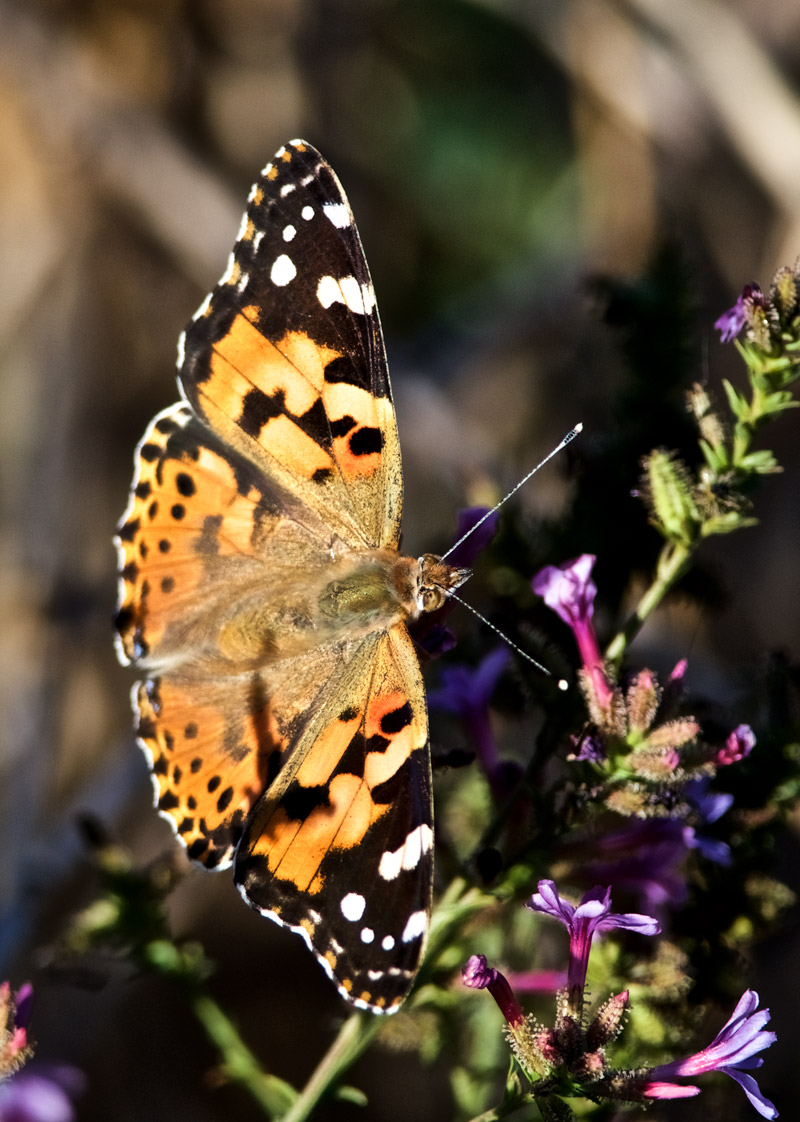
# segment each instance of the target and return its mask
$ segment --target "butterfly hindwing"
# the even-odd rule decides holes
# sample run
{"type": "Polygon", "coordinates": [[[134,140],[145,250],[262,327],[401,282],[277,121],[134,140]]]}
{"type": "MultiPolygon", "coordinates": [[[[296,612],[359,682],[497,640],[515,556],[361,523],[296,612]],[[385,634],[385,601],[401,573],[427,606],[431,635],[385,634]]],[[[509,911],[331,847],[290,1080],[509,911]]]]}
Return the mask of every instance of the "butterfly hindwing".
{"type": "Polygon", "coordinates": [[[288,766],[251,817],[236,859],[235,878],[247,902],[303,935],[346,997],[360,1006],[389,1011],[403,999],[417,971],[422,954],[430,907],[433,828],[426,711],[418,661],[405,625],[400,626],[363,643],[321,717],[322,729],[308,754],[299,753],[299,767],[288,766]]]}

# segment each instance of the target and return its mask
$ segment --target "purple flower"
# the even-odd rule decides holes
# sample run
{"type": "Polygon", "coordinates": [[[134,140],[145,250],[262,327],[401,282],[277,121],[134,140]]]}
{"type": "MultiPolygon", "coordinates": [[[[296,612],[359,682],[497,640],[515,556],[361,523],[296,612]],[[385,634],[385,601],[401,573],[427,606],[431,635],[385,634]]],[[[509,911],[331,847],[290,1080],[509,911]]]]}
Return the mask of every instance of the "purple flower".
{"type": "MultiPolygon", "coordinates": [[[[710,824],[718,820],[730,807],[734,801],[734,797],[731,793],[709,792],[710,778],[704,777],[686,784],[685,793],[688,800],[700,816],[702,824],[710,824]]],[[[685,831],[686,844],[689,848],[696,849],[706,858],[720,865],[727,866],[731,864],[732,858],[730,848],[726,842],[697,833],[693,827],[686,826],[685,831]]]]}
{"type": "Polygon", "coordinates": [[[539,892],[534,894],[526,905],[530,909],[556,918],[566,926],[570,936],[570,955],[567,984],[569,1002],[574,1011],[581,1012],[589,954],[593,937],[597,933],[616,928],[634,931],[646,935],[657,935],[661,929],[659,924],[653,917],[634,913],[620,914],[611,912],[611,889],[597,886],[584,894],[579,905],[575,906],[561,899],[553,880],[541,880],[538,886],[539,892]]]}
{"type": "Polygon", "coordinates": [[[595,555],[584,554],[559,566],[546,566],[535,575],[532,581],[533,592],[543,597],[548,607],[555,611],[564,622],[574,630],[584,628],[591,621],[597,589],[590,576],[596,559],[595,555]]]}
{"type": "Polygon", "coordinates": [[[4,1122],[74,1122],[76,1114],[71,1100],[83,1090],[84,1078],[80,1070],[65,1064],[42,1064],[37,1067],[35,1062],[0,1084],[0,1119],[4,1122]]]}
{"type": "Polygon", "coordinates": [[[532,581],[533,592],[543,597],[544,601],[573,631],[585,670],[593,687],[598,702],[603,709],[607,709],[611,701],[612,691],[607,681],[592,619],[597,588],[591,578],[592,569],[596,559],[594,555],[584,554],[579,557],[560,566],[546,566],[535,575],[532,581]]]}
{"type": "Polygon", "coordinates": [[[717,753],[714,762],[719,766],[726,766],[740,761],[749,755],[756,743],[756,738],[751,727],[747,724],[740,724],[729,734],[724,747],[720,748],[717,753]]]}
{"type": "Polygon", "coordinates": [[[507,980],[501,972],[488,966],[487,958],[482,955],[472,955],[462,970],[462,980],[464,985],[470,988],[480,989],[487,988],[495,1000],[507,1022],[513,1028],[521,1026],[525,1020],[525,1016],[515,997],[507,980]]]}
{"type": "Polygon", "coordinates": [[[496,685],[510,658],[510,652],[505,648],[495,648],[474,669],[466,666],[452,665],[442,671],[440,687],[428,691],[428,701],[431,708],[439,708],[456,714],[464,721],[474,745],[479,760],[496,794],[503,796],[519,777],[520,768],[511,761],[502,761],[497,750],[491,727],[489,707],[496,685]]]}
{"type": "Polygon", "coordinates": [[[725,343],[731,341],[737,336],[748,321],[751,308],[756,304],[764,306],[764,297],[759,285],[755,284],[749,284],[744,287],[734,306],[727,311],[715,322],[714,327],[721,332],[721,342],[725,343]]]}
{"type": "MultiPolygon", "coordinates": [[[[776,1041],[776,1033],[763,1031],[770,1018],[769,1009],[758,1011],[759,997],[755,991],[749,990],[742,995],[731,1017],[709,1046],[691,1056],[651,1069],[648,1074],[652,1079],[644,1089],[645,1096],[651,1098],[671,1098],[680,1096],[670,1092],[677,1091],[683,1096],[689,1089],[686,1085],[660,1081],[678,1077],[691,1077],[714,1071],[720,1071],[732,1077],[742,1088],[753,1106],[764,1118],[773,1119],[779,1117],[776,1108],[761,1092],[755,1080],[747,1071],[761,1066],[764,1060],[757,1055],[776,1041]]],[[[691,1093],[699,1093],[699,1089],[693,1086],[691,1093]]]]}
{"type": "Polygon", "coordinates": [[[597,882],[614,884],[615,889],[639,895],[643,912],[657,916],[665,906],[674,907],[684,902],[687,894],[686,882],[682,867],[691,844],[687,831],[693,836],[693,832],[677,819],[633,820],[619,830],[596,835],[582,845],[575,861],[585,883],[597,882]]]}
{"type": "Polygon", "coordinates": [[[567,757],[569,760],[589,762],[598,764],[606,762],[607,754],[603,742],[597,734],[591,731],[571,737],[571,743],[577,751],[572,753],[567,757]]]}

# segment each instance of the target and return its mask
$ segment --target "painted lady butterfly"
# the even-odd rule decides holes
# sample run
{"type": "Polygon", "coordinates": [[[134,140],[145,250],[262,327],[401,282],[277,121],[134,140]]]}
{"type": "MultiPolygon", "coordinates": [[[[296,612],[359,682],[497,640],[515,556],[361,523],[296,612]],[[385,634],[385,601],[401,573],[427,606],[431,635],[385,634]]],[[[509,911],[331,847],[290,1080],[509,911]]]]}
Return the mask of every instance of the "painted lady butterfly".
{"type": "Polygon", "coordinates": [[[406,622],[438,607],[469,573],[428,554],[417,560],[398,554],[402,499],[401,459],[382,335],[368,268],[347,199],[332,169],[308,143],[295,141],[280,150],[255,184],[226,273],[196,314],[180,340],[178,379],[183,400],[155,417],[138,446],[130,503],[117,532],[120,585],[117,646],[120,659],[146,675],[133,691],[138,739],[150,763],[157,804],[194,860],[210,869],[233,865],[235,882],[249,905],[303,936],[348,1002],[376,1013],[397,1010],[412,985],[423,954],[431,903],[433,829],[426,704],[420,669],[406,622]]]}

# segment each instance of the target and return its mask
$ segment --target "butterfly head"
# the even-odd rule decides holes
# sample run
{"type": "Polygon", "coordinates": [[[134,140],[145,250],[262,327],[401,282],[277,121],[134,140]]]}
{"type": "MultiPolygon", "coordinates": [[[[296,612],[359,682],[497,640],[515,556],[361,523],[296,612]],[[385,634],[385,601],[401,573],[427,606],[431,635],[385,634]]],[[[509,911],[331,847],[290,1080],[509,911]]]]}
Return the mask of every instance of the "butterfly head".
{"type": "Polygon", "coordinates": [[[436,611],[446,602],[448,592],[461,586],[471,576],[471,569],[455,567],[448,564],[435,554],[424,554],[418,559],[419,573],[419,580],[416,597],[416,606],[419,613],[436,611]]]}

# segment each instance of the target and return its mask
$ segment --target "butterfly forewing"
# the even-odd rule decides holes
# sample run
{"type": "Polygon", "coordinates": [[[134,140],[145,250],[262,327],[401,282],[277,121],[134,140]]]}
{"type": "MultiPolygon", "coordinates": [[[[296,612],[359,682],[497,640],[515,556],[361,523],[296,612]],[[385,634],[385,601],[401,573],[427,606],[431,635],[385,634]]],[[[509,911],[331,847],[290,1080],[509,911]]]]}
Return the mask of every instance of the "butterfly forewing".
{"type": "Polygon", "coordinates": [[[296,141],[279,152],[254,186],[227,272],[185,332],[180,380],[188,400],[222,437],[328,521],[331,531],[349,545],[396,546],[399,537],[402,491],[400,455],[383,341],[371,279],[347,199],[334,173],[314,148],[296,141]]]}

